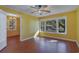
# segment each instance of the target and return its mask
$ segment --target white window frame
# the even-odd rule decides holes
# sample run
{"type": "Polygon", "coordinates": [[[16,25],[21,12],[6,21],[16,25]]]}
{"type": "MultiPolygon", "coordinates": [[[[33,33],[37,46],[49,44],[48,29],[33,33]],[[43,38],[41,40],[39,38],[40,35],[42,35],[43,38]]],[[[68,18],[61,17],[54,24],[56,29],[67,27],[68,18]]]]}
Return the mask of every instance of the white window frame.
{"type": "MultiPolygon", "coordinates": [[[[65,19],[65,32],[63,33],[59,33],[58,31],[58,34],[67,34],[67,18],[68,17],[65,16],[57,18],[57,20],[61,19],[65,19]]],[[[58,24],[57,26],[59,26],[58,24]]],[[[59,28],[58,27],[58,29],[59,29],[59,28]]]]}
{"type": "Polygon", "coordinates": [[[55,34],[67,34],[67,18],[68,17],[64,16],[63,17],[51,18],[47,20],[45,19],[41,19],[40,22],[40,32],[45,32],[55,34]],[[48,21],[52,20],[56,20],[56,21],[57,26],[56,24],[57,29],[56,32],[50,32],[46,31],[46,21],[50,20],[48,21]],[[60,33],[59,30],[59,26],[58,28],[59,24],[58,23],[59,19],[65,19],[65,32],[64,33],[60,33]],[[41,30],[41,23],[42,21],[45,22],[44,25],[44,31],[41,30]]]}

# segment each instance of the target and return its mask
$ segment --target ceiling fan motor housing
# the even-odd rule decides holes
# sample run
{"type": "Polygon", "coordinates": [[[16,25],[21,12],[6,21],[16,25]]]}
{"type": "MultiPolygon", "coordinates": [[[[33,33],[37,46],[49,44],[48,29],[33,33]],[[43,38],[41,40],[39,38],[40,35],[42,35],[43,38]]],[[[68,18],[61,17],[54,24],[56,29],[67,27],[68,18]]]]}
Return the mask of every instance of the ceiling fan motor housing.
{"type": "Polygon", "coordinates": [[[47,7],[47,5],[36,5],[32,7],[39,9],[47,7]]]}

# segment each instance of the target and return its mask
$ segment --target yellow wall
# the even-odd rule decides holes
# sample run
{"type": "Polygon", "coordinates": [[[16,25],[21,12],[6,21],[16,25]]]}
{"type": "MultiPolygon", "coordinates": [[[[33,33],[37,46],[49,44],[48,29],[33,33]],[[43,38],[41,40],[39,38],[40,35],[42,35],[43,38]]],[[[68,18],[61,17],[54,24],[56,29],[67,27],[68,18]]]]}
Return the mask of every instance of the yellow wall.
{"type": "Polygon", "coordinates": [[[79,43],[79,7],[77,10],[77,39],[79,43]]]}
{"type": "MultiPolygon", "coordinates": [[[[31,32],[30,28],[31,24],[29,23],[34,20],[34,24],[36,24],[36,22],[37,18],[35,17],[22,12],[17,11],[9,8],[3,7],[5,6],[0,6],[0,10],[1,9],[7,12],[20,15],[22,16],[22,35],[21,33],[22,39],[23,39],[33,36],[36,31],[33,32],[33,29],[31,32]]],[[[36,27],[35,26],[35,28],[36,28],[36,27]]]]}
{"type": "Polygon", "coordinates": [[[62,38],[71,39],[73,40],[76,39],[77,33],[76,35],[77,26],[75,25],[77,25],[76,12],[77,11],[72,11],[70,12],[62,13],[49,16],[43,17],[40,18],[45,19],[46,19],[58,17],[67,16],[67,35],[61,34],[52,34],[44,32],[41,32],[40,35],[43,36],[54,37],[58,37],[62,38]]]}
{"type": "MultiPolygon", "coordinates": [[[[79,42],[79,35],[78,37],[79,33],[79,25],[78,27],[79,23],[78,24],[79,20],[79,16],[78,18],[79,14],[79,8],[76,13],[76,11],[62,13],[49,16],[43,17],[40,18],[45,19],[46,19],[58,17],[67,16],[67,35],[59,34],[53,34],[42,32],[40,33],[42,37],[43,36],[56,37],[65,38],[70,39],[74,39],[72,40],[77,39],[78,39],[79,42]],[[77,19],[78,19],[78,20],[77,21],[77,19]]],[[[0,10],[1,9],[7,12],[20,15],[22,16],[22,39],[23,39],[33,36],[38,29],[39,25],[39,23],[37,19],[39,18],[23,13],[24,12],[20,12],[9,8],[3,7],[5,6],[0,6],[0,10]]]]}

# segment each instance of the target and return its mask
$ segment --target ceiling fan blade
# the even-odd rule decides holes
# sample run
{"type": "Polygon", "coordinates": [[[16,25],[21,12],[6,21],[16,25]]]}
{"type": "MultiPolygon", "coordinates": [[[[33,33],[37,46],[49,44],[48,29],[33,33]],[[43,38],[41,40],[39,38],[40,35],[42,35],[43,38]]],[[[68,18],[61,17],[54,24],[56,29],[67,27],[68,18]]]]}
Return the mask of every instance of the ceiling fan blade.
{"type": "Polygon", "coordinates": [[[34,10],[36,11],[32,11],[32,13],[38,12],[38,10],[34,10]]]}
{"type": "Polygon", "coordinates": [[[33,9],[32,13],[39,12],[37,13],[45,12],[49,13],[50,12],[49,7],[50,6],[44,5],[38,5],[36,6],[38,7],[33,6],[32,9],[33,7],[33,9]],[[36,8],[39,7],[41,8],[36,8]]]}
{"type": "Polygon", "coordinates": [[[41,11],[50,13],[50,11],[48,10],[39,10],[41,11]]]}

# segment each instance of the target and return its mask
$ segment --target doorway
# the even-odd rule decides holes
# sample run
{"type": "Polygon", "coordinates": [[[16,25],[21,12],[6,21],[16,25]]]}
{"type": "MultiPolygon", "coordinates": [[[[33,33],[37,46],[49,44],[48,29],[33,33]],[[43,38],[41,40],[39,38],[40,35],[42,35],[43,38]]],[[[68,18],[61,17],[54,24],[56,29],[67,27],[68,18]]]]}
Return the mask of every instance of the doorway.
{"type": "Polygon", "coordinates": [[[16,16],[7,16],[7,34],[8,38],[11,37],[19,36],[20,38],[20,17],[16,16]]]}
{"type": "Polygon", "coordinates": [[[4,12],[5,11],[0,10],[0,34],[1,32],[0,37],[0,52],[4,50],[4,51],[8,51],[7,49],[8,47],[9,51],[10,51],[17,47],[18,47],[19,44],[15,45],[14,44],[18,42],[20,42],[21,38],[22,28],[22,17],[21,16],[8,13],[4,12]],[[20,31],[20,29],[21,29],[21,30],[20,31]],[[8,37],[8,38],[7,39],[7,37],[8,37]],[[17,41],[17,39],[18,39],[18,40],[17,41]],[[12,45],[12,46],[11,47],[11,45],[12,45]],[[10,48],[11,48],[12,49],[10,49],[10,48]]]}

